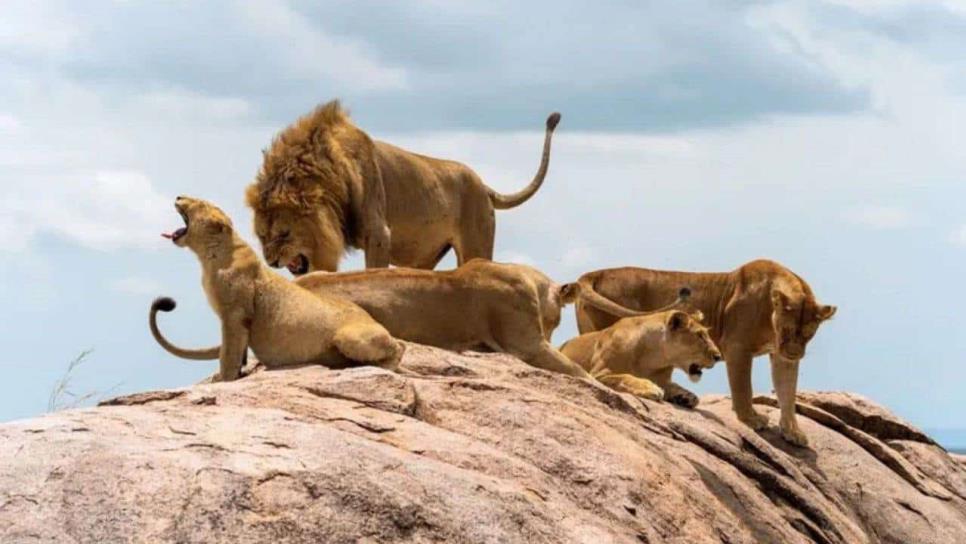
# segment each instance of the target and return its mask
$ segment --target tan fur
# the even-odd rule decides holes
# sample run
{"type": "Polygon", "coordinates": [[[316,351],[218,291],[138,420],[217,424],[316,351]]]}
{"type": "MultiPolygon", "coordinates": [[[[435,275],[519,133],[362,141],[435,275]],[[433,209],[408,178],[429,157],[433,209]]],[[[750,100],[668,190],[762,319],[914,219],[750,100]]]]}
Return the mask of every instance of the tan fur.
{"type": "Polygon", "coordinates": [[[562,303],[559,287],[539,271],[523,265],[494,263],[483,259],[474,259],[457,269],[449,271],[433,271],[398,268],[342,273],[313,273],[297,278],[294,283],[315,293],[339,294],[361,306],[397,338],[452,350],[484,350],[510,353],[536,367],[580,377],[590,377],[584,370],[554,349],[549,342],[552,332],[559,325],[562,303]]]}
{"type": "Polygon", "coordinates": [[[659,312],[644,316],[623,318],[603,330],[580,335],[561,346],[559,351],[591,373],[593,377],[616,390],[631,392],[655,400],[663,399],[692,408],[698,404],[698,396],[670,380],[673,369],[678,368],[688,373],[693,381],[697,381],[703,369],[711,368],[721,357],[721,353],[709,336],[708,329],[700,323],[703,316],[698,311],[692,315],[679,310],[659,312]]]}
{"type": "Polygon", "coordinates": [[[555,113],[548,118],[541,164],[533,181],[517,194],[503,195],[489,189],[469,167],[456,162],[419,155],[371,138],[351,122],[336,100],[323,105],[282,131],[264,153],[263,163],[254,183],[247,188],[246,201],[255,213],[255,231],[261,243],[266,261],[273,267],[286,266],[296,275],[309,271],[335,271],[346,248],[364,249],[367,268],[398,266],[432,269],[451,247],[461,264],[473,258],[492,259],[495,227],[494,209],[508,209],[522,204],[538,190],[548,170],[551,135],[561,116],[555,113]]]}
{"type": "Polygon", "coordinates": [[[315,295],[291,283],[263,265],[254,251],[235,232],[229,219],[220,209],[207,202],[186,197],[178,197],[175,207],[186,221],[186,234],[174,240],[176,245],[190,248],[199,258],[202,268],[202,284],[210,305],[221,320],[222,340],[220,346],[199,350],[186,350],[173,345],[161,335],[156,322],[157,311],[171,311],[175,305],[172,299],[158,299],[152,306],[149,320],[152,333],[161,346],[176,356],[192,359],[220,359],[219,378],[224,381],[238,379],[249,346],[262,364],[268,368],[309,363],[340,366],[351,363],[367,363],[395,369],[405,348],[359,307],[341,298],[323,293],[315,295]]]}
{"type": "Polygon", "coordinates": [[[704,313],[714,341],[726,359],[733,406],[738,418],[755,429],[762,429],[768,420],[752,408],[751,361],[757,355],[770,354],[773,382],[781,410],[780,426],[783,437],[792,444],[807,446],[807,437],[800,431],[794,414],[799,361],[804,356],[806,343],[813,337],[821,323],[834,315],[836,307],[818,304],[807,282],[774,261],[756,260],[728,273],[691,273],[653,270],[629,267],[596,271],[581,276],[576,311],[580,333],[602,330],[620,319],[584,302],[583,293],[592,291],[630,310],[645,311],[665,305],[683,285],[693,291],[687,305],[704,313]]]}

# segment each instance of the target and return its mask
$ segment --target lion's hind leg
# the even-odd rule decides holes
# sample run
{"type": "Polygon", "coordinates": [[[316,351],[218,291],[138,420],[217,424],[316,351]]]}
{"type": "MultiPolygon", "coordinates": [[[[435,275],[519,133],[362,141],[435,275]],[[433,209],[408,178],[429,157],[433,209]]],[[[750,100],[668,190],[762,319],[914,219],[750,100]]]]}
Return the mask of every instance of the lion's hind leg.
{"type": "Polygon", "coordinates": [[[398,366],[405,349],[404,345],[389,334],[387,330],[376,323],[355,322],[344,325],[337,330],[333,338],[333,343],[338,351],[348,359],[354,361],[378,366],[395,371],[398,366]]]}
{"type": "Polygon", "coordinates": [[[480,258],[488,260],[493,260],[495,232],[495,218],[492,208],[488,203],[489,197],[484,193],[474,195],[481,200],[485,199],[486,203],[476,207],[470,212],[464,214],[458,227],[458,231],[452,243],[459,266],[475,258],[480,258]]]}

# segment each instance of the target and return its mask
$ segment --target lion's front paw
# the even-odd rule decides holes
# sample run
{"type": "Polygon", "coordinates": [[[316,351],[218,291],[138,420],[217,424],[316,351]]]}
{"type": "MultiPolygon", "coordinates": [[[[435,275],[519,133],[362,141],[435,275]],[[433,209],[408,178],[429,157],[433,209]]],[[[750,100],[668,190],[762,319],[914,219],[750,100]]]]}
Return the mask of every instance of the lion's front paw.
{"type": "Polygon", "coordinates": [[[664,400],[665,396],[665,392],[661,387],[651,384],[637,387],[634,393],[637,396],[648,400],[659,401],[664,400]]]}
{"type": "Polygon", "coordinates": [[[764,429],[768,424],[768,418],[765,416],[753,410],[752,410],[746,416],[738,415],[738,419],[753,430],[758,431],[764,429]]]}
{"type": "Polygon", "coordinates": [[[699,397],[692,392],[682,388],[677,388],[677,390],[666,396],[665,399],[669,402],[688,408],[693,408],[697,406],[699,402],[699,397]]]}
{"type": "Polygon", "coordinates": [[[787,442],[793,445],[804,448],[808,446],[808,439],[804,432],[801,431],[796,424],[791,424],[789,425],[781,425],[781,437],[787,442]]]}

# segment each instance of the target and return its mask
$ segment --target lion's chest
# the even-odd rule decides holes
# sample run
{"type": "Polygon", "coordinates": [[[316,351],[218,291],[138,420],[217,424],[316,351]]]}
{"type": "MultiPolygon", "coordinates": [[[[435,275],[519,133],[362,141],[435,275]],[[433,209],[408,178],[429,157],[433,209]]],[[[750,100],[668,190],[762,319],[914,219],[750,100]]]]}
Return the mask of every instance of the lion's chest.
{"type": "Polygon", "coordinates": [[[207,301],[214,312],[220,316],[222,315],[222,305],[218,293],[216,283],[210,274],[206,274],[202,276],[202,285],[207,301]]]}

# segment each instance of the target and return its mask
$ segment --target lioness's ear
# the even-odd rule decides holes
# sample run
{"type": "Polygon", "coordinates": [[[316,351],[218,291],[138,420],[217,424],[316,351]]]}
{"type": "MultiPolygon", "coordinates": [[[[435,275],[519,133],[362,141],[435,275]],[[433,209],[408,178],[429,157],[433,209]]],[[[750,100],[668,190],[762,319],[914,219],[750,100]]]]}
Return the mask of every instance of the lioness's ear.
{"type": "Polygon", "coordinates": [[[205,228],[206,232],[213,234],[221,234],[227,230],[229,226],[227,224],[220,221],[211,221],[206,223],[205,228]]]}
{"type": "Polygon", "coordinates": [[[776,309],[780,308],[788,310],[790,306],[790,298],[784,293],[780,290],[776,288],[771,291],[771,296],[773,305],[776,309]]]}
{"type": "Polygon", "coordinates": [[[685,312],[679,311],[674,311],[667,317],[666,326],[669,331],[677,331],[685,327],[689,318],[685,312]]]}
{"type": "Polygon", "coordinates": [[[567,283],[559,287],[559,294],[561,301],[561,303],[565,305],[574,303],[579,293],[579,285],[576,283],[567,283]]]}
{"type": "Polygon", "coordinates": [[[833,317],[837,310],[837,306],[827,305],[822,305],[817,308],[816,316],[820,321],[824,321],[833,317]]]}

